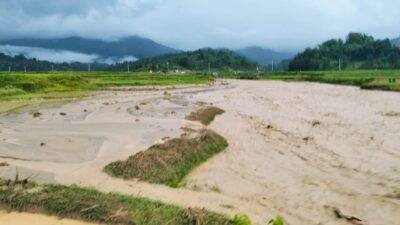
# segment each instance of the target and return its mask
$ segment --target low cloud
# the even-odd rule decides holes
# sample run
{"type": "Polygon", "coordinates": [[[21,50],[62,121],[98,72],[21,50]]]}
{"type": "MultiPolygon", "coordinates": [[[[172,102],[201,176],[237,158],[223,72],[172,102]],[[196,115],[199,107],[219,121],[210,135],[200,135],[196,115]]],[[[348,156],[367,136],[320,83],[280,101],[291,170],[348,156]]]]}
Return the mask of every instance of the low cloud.
{"type": "Polygon", "coordinates": [[[35,58],[39,60],[43,60],[57,63],[61,63],[65,62],[70,63],[74,62],[89,63],[93,63],[95,62],[109,64],[113,64],[119,62],[131,61],[135,61],[138,59],[133,56],[127,56],[120,58],[102,58],[97,55],[93,54],[86,54],[72,51],[60,50],[55,50],[33,47],[29,47],[6,45],[0,45],[0,52],[11,56],[15,56],[21,54],[28,58],[35,58]]]}
{"type": "Polygon", "coordinates": [[[101,63],[107,64],[111,65],[112,64],[124,62],[128,62],[137,61],[138,59],[136,57],[132,56],[124,56],[126,57],[118,58],[114,57],[102,58],[96,59],[96,62],[101,63]]]}
{"type": "Polygon", "coordinates": [[[39,60],[44,60],[58,63],[67,62],[67,63],[76,62],[88,63],[96,61],[99,57],[96,55],[92,55],[75,52],[71,51],[59,50],[53,50],[41,48],[33,47],[26,47],[6,45],[0,45],[0,52],[1,52],[7,55],[13,56],[21,54],[28,58],[35,58],[39,60]]]}

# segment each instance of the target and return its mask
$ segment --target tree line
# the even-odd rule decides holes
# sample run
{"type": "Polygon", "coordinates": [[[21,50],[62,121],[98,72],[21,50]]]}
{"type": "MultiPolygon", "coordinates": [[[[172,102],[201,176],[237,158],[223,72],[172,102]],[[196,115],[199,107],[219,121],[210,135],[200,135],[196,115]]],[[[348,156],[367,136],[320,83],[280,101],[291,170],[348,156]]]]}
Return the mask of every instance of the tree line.
{"type": "MultiPolygon", "coordinates": [[[[156,57],[142,59],[134,62],[123,62],[110,65],[98,63],[90,63],[90,71],[127,71],[129,66],[129,71],[147,71],[151,70],[156,71],[183,70],[222,70],[226,71],[231,70],[255,70],[258,64],[234,53],[226,50],[201,49],[193,52],[184,52],[173,54],[168,54],[156,57]]],[[[89,64],[76,62],[74,63],[55,63],[34,59],[29,59],[22,55],[10,56],[0,53],[0,71],[10,71],[48,71],[52,70],[67,71],[82,71],[89,70],[89,64]]]]}
{"type": "Polygon", "coordinates": [[[314,48],[309,48],[295,56],[295,57],[289,64],[289,70],[294,71],[308,71],[350,69],[400,69],[400,48],[396,47],[389,39],[380,40],[376,40],[371,36],[359,33],[349,33],[345,40],[339,39],[332,39],[325,42],[314,48]]]}

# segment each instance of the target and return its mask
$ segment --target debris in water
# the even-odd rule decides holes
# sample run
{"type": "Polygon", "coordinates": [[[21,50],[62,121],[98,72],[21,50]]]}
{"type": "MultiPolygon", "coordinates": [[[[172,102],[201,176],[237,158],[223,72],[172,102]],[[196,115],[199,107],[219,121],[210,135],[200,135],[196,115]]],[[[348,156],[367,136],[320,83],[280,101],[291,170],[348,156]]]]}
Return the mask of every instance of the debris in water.
{"type": "Polygon", "coordinates": [[[39,112],[34,112],[33,114],[33,118],[36,118],[41,116],[42,114],[39,112]]]}
{"type": "Polygon", "coordinates": [[[313,140],[313,137],[312,137],[306,136],[308,137],[305,137],[304,136],[303,141],[308,142],[313,140]]]}
{"type": "Polygon", "coordinates": [[[334,213],[337,218],[340,219],[344,219],[356,225],[361,225],[363,224],[361,219],[357,218],[357,217],[345,215],[337,208],[333,208],[334,213]]]}
{"type": "Polygon", "coordinates": [[[383,116],[392,117],[400,117],[400,112],[391,111],[389,112],[383,113],[383,116]]]}
{"type": "Polygon", "coordinates": [[[268,129],[273,129],[274,128],[273,125],[269,124],[265,127],[268,129]]]}
{"type": "Polygon", "coordinates": [[[311,125],[314,127],[321,125],[321,122],[317,120],[313,120],[312,122],[311,120],[311,125]]]}

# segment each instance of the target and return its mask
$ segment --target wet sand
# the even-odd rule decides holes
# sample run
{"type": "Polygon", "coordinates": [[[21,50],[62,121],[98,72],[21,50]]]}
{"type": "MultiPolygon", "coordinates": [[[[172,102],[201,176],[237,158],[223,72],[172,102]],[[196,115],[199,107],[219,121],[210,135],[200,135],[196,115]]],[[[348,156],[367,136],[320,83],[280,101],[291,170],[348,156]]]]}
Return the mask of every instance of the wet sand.
{"type": "Polygon", "coordinates": [[[0,167],[0,176],[12,177],[14,170],[34,171],[30,175],[33,179],[40,177],[42,182],[54,182],[94,187],[106,192],[110,191],[143,196],[183,206],[203,207],[231,215],[238,213],[248,214],[258,224],[264,224],[271,218],[281,214],[289,224],[352,224],[345,219],[338,219],[333,211],[338,208],[343,214],[360,218],[363,224],[379,225],[396,224],[400,218],[400,118],[395,112],[400,112],[400,94],[392,92],[366,91],[353,87],[308,83],[295,83],[275,81],[230,81],[227,86],[219,83],[214,86],[171,90],[131,90],[103,92],[95,97],[55,108],[40,109],[41,116],[37,118],[28,113],[17,115],[0,116],[0,160],[9,163],[10,167],[0,167]],[[188,178],[186,188],[177,189],[135,181],[128,181],[112,178],[102,172],[103,167],[113,161],[123,159],[167,138],[177,137],[183,133],[182,126],[201,130],[201,123],[186,121],[184,117],[204,102],[224,109],[225,113],[217,118],[209,127],[227,139],[230,145],[225,152],[216,156],[192,172],[188,178]]]}

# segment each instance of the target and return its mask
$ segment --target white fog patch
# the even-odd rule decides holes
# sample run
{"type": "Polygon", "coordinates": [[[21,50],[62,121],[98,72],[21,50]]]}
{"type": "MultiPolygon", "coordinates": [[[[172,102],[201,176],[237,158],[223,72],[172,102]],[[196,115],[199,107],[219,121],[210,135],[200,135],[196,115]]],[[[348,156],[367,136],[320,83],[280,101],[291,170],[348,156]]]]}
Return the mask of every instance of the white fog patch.
{"type": "Polygon", "coordinates": [[[96,62],[101,63],[112,65],[111,64],[126,62],[131,62],[139,60],[136,57],[132,56],[125,56],[121,58],[114,57],[110,57],[101,59],[97,59],[96,62]]]}
{"type": "Polygon", "coordinates": [[[111,65],[116,63],[137,61],[138,59],[134,56],[114,57],[102,58],[95,54],[86,54],[78,52],[71,51],[65,50],[56,50],[34,47],[19,46],[5,45],[0,45],[0,52],[10,56],[23,55],[27,58],[35,58],[39,60],[43,60],[52,62],[57,63],[64,63],[62,62],[70,63],[74,62],[87,63],[100,63],[107,64],[111,65]]]}
{"type": "Polygon", "coordinates": [[[33,47],[16,46],[6,45],[0,45],[0,52],[1,52],[7,55],[13,56],[22,54],[27,58],[35,58],[39,60],[43,60],[58,63],[66,62],[69,63],[74,62],[89,63],[97,61],[98,56],[93,54],[86,54],[77,52],[62,50],[53,50],[41,48],[33,47]]]}

